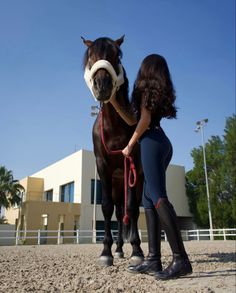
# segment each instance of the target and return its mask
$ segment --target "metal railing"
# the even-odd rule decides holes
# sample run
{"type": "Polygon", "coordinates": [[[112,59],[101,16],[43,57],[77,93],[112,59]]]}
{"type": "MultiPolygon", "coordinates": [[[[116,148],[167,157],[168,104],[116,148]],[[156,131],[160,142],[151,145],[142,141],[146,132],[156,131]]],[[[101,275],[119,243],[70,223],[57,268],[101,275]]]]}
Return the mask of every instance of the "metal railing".
{"type": "Polygon", "coordinates": [[[208,239],[216,240],[220,239],[225,240],[227,240],[227,237],[233,239],[233,238],[236,239],[236,228],[223,228],[221,229],[208,229],[192,230],[188,230],[188,240],[198,240],[196,241],[205,240],[210,240],[208,239]]]}
{"type": "MultiPolygon", "coordinates": [[[[54,244],[73,243],[77,244],[82,243],[97,243],[102,242],[104,235],[104,230],[0,230],[0,246],[1,244],[1,240],[7,239],[13,242],[11,243],[16,245],[25,244],[34,244],[38,245],[45,244],[54,244]],[[9,235],[2,236],[4,233],[9,235]]],[[[184,241],[216,240],[236,240],[236,228],[224,228],[220,229],[213,229],[181,230],[182,237],[184,241]]],[[[142,242],[146,242],[148,239],[146,230],[139,230],[139,235],[142,241],[142,242]]],[[[117,238],[118,230],[111,230],[114,242],[117,238]]],[[[167,241],[166,233],[162,230],[162,240],[167,241]]]]}

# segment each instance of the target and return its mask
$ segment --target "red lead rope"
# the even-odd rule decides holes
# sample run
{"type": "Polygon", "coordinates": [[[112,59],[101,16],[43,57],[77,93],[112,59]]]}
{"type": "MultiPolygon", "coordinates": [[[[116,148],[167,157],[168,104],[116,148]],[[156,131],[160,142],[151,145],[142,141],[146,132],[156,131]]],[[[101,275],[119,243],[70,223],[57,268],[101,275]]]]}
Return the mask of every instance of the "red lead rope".
{"type": "MultiPolygon", "coordinates": [[[[127,211],[128,194],[127,177],[127,171],[128,167],[127,166],[129,160],[129,172],[128,181],[129,187],[134,187],[136,184],[136,171],[135,166],[133,160],[131,156],[126,156],[128,157],[124,157],[124,206],[125,214],[123,218],[123,220],[124,224],[128,224],[129,220],[129,217],[127,211]],[[133,176],[133,180],[132,182],[132,178],[133,176]]],[[[100,132],[103,145],[107,153],[113,155],[122,154],[122,150],[109,150],[106,145],[104,137],[103,117],[103,113],[101,108],[99,115],[99,120],[100,132]]]]}

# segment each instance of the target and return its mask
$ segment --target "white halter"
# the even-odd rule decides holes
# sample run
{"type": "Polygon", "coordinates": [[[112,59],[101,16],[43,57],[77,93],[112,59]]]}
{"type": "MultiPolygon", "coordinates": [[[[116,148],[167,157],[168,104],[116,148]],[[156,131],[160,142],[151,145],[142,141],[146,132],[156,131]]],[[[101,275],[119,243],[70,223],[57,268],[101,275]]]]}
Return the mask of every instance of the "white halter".
{"type": "MultiPolygon", "coordinates": [[[[101,59],[94,63],[91,69],[89,69],[86,65],[84,76],[86,83],[95,99],[96,101],[97,99],[95,94],[94,83],[94,76],[99,69],[104,69],[108,71],[112,78],[113,89],[112,90],[111,95],[109,99],[110,99],[119,88],[124,82],[124,75],[123,68],[121,64],[119,64],[119,71],[118,76],[116,73],[111,63],[106,60],[101,59]]],[[[106,103],[110,100],[108,100],[104,102],[106,103]]]]}

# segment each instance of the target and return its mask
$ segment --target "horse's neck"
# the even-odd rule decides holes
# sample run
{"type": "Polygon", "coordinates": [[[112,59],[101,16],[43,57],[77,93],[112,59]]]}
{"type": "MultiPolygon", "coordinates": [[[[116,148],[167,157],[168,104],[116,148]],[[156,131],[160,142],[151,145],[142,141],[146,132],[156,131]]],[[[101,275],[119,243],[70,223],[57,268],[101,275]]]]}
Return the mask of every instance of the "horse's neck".
{"type": "MultiPolygon", "coordinates": [[[[112,105],[112,104],[108,102],[108,103],[102,105],[102,112],[103,120],[104,130],[107,131],[114,133],[120,133],[120,132],[122,128],[122,133],[127,127],[128,129],[128,126],[115,109],[112,105]]],[[[123,100],[119,99],[119,104],[122,106],[120,107],[125,107],[125,104],[123,100]]]]}
{"type": "Polygon", "coordinates": [[[107,125],[111,125],[111,126],[119,123],[120,117],[119,115],[114,108],[111,103],[107,102],[109,103],[104,103],[102,106],[103,119],[106,123],[107,125]]]}
{"type": "MultiPolygon", "coordinates": [[[[106,103],[103,103],[102,106],[103,119],[104,129],[113,132],[118,133],[121,128],[123,132],[129,128],[130,128],[117,112],[110,102],[106,103]]],[[[126,92],[122,86],[121,87],[116,93],[116,99],[117,101],[124,110],[128,105],[129,101],[126,92]]]]}

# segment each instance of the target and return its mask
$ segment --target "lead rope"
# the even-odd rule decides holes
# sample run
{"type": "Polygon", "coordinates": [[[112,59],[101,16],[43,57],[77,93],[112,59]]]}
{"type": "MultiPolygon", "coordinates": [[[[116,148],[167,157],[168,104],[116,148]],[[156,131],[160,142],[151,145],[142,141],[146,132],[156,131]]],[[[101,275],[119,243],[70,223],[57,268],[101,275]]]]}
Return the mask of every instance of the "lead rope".
{"type": "MultiPolygon", "coordinates": [[[[127,171],[128,167],[127,166],[129,160],[129,172],[128,181],[129,187],[134,187],[136,184],[136,169],[133,160],[131,156],[126,156],[128,157],[124,157],[124,212],[123,223],[127,225],[129,222],[129,218],[127,210],[128,195],[127,176],[127,171]],[[133,177],[133,182],[132,180],[133,177]]],[[[115,155],[122,154],[122,150],[109,150],[106,145],[104,137],[104,136],[103,113],[101,108],[99,115],[99,122],[101,138],[104,147],[107,153],[108,154],[115,155]]]]}

